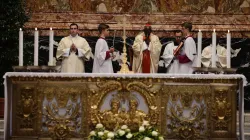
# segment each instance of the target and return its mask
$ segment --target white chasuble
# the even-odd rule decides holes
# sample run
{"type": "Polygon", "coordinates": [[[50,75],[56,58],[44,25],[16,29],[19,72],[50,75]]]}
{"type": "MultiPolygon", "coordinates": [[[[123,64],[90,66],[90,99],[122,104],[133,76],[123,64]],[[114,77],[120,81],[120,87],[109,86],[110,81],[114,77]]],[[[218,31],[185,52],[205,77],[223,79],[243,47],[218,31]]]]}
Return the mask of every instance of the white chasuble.
{"type": "Polygon", "coordinates": [[[144,33],[140,33],[140,34],[136,36],[134,43],[132,47],[133,51],[133,59],[132,70],[136,73],[142,73],[142,67],[143,55],[143,51],[147,50],[148,52],[149,50],[150,58],[150,73],[157,73],[158,69],[158,66],[160,54],[162,46],[162,45],[158,37],[155,35],[151,33],[150,38],[150,42],[148,46],[144,41],[143,38],[145,36],[144,33]]]}
{"type": "Polygon", "coordinates": [[[78,36],[73,37],[71,36],[65,37],[61,40],[57,49],[57,52],[56,57],[58,58],[62,57],[62,61],[61,72],[70,73],[80,73],[85,72],[84,65],[84,61],[89,59],[94,56],[93,55],[89,46],[88,42],[83,38],[77,35],[78,36]],[[73,43],[77,49],[77,52],[70,52],[70,48],[72,45],[73,43]]]}

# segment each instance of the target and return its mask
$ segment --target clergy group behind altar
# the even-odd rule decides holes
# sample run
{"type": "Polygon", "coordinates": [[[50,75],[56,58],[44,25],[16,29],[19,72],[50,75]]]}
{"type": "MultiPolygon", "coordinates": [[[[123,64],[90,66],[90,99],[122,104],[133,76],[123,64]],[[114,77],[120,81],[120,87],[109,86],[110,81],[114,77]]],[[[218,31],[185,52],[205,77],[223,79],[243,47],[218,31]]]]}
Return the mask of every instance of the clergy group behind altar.
{"type": "MultiPolygon", "coordinates": [[[[161,57],[162,45],[158,37],[152,33],[152,28],[150,24],[145,24],[143,31],[138,34],[135,38],[135,40],[132,46],[132,60],[130,64],[134,73],[157,73],[160,62],[160,58],[162,58],[168,73],[185,74],[193,74],[193,67],[201,67],[201,63],[205,67],[224,67],[231,68],[231,38],[230,33],[228,30],[227,39],[227,48],[222,47],[216,43],[216,31],[213,32],[212,44],[202,50],[202,34],[200,29],[198,33],[198,48],[191,34],[192,28],[192,23],[188,22],[184,22],[180,31],[175,32],[175,41],[167,44],[161,57]]],[[[72,23],[69,27],[70,31],[70,35],[61,39],[61,40],[57,49],[56,56],[57,60],[61,60],[61,73],[81,73],[85,72],[84,67],[85,61],[89,61],[91,58],[94,59],[92,73],[114,73],[112,61],[117,61],[122,62],[122,58],[120,58],[114,50],[113,46],[109,48],[105,37],[109,36],[109,25],[102,23],[97,28],[100,34],[99,38],[96,43],[94,56],[87,41],[78,35],[79,31],[78,25],[76,23],[72,23]]],[[[20,28],[19,37],[19,66],[22,66],[23,61],[23,33],[20,28]]],[[[35,37],[35,49],[38,45],[38,32],[36,28],[35,37]]],[[[53,34],[52,27],[50,30],[50,47],[52,46],[53,34]]],[[[34,60],[38,61],[38,49],[35,53],[34,60]]],[[[37,67],[38,62],[33,62],[37,67]]],[[[53,53],[50,52],[50,60],[53,53]]],[[[48,64],[51,66],[51,59],[48,64]]]]}
{"type": "MultiPolygon", "coordinates": [[[[152,33],[152,28],[150,24],[146,24],[143,31],[136,36],[133,46],[132,45],[133,52],[132,71],[135,73],[157,73],[162,45],[158,37],[152,33]]],[[[78,25],[74,23],[70,25],[70,36],[63,38],[59,44],[57,51],[57,58],[62,58],[62,65],[61,72],[65,72],[74,73],[84,72],[84,61],[89,60],[92,56],[91,49],[85,39],[78,36],[78,25]]],[[[184,40],[178,40],[183,42],[183,46],[180,46],[178,53],[174,54],[172,53],[170,68],[173,61],[176,68],[171,70],[175,73],[192,73],[192,66],[195,58],[196,52],[196,46],[194,41],[190,33],[192,29],[192,23],[184,23],[182,26],[182,33],[186,36],[184,40]]],[[[105,37],[109,35],[109,25],[102,23],[98,25],[98,29],[100,36],[95,46],[95,52],[92,73],[113,73],[112,61],[114,58],[114,47],[109,48],[107,43],[105,37]]]]}

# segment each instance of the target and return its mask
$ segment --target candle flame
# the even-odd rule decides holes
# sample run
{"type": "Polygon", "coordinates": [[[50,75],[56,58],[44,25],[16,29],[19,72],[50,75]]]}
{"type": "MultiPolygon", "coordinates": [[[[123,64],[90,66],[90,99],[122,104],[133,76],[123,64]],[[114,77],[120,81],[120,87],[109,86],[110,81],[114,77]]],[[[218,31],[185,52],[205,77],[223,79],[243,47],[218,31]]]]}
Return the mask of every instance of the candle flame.
{"type": "Polygon", "coordinates": [[[215,29],[212,30],[215,32],[215,29]]]}
{"type": "Polygon", "coordinates": [[[37,28],[34,29],[37,30],[37,28]]]}
{"type": "Polygon", "coordinates": [[[229,33],[230,33],[229,29],[228,32],[229,33]]]}
{"type": "Polygon", "coordinates": [[[20,28],[20,31],[22,31],[22,28],[20,28]]]}
{"type": "Polygon", "coordinates": [[[198,31],[201,32],[201,30],[198,31]]]}
{"type": "Polygon", "coordinates": [[[52,30],[52,27],[50,27],[50,30],[52,30]]]}

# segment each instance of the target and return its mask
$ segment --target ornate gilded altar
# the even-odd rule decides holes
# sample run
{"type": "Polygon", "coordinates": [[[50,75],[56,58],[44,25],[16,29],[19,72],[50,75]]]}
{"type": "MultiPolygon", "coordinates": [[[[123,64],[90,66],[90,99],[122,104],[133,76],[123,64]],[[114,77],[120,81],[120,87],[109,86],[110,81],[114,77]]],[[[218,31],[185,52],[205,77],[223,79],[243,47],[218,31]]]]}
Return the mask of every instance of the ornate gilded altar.
{"type": "Polygon", "coordinates": [[[156,126],[166,139],[187,139],[191,140],[196,139],[237,139],[236,130],[236,122],[237,90],[242,94],[243,78],[241,75],[196,75],[138,74],[76,74],[54,73],[9,73],[5,74],[6,100],[7,108],[5,114],[5,138],[18,140],[25,139],[82,139],[87,138],[89,133],[97,123],[102,123],[108,130],[113,130],[124,124],[128,125],[132,131],[137,130],[139,125],[145,120],[149,121],[151,125],[156,126]]]}

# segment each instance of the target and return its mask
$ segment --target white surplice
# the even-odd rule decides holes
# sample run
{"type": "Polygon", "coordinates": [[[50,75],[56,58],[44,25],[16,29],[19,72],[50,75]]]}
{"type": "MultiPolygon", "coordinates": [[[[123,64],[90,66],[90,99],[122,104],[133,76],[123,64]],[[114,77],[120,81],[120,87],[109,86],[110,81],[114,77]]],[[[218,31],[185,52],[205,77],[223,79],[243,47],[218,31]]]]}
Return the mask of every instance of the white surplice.
{"type": "Polygon", "coordinates": [[[184,40],[184,45],[182,49],[180,54],[182,55],[186,55],[189,58],[190,62],[186,63],[180,63],[179,65],[179,69],[178,73],[181,74],[192,74],[193,72],[193,66],[195,66],[196,52],[196,44],[193,38],[191,37],[187,37],[185,41],[184,40]]]}
{"type": "Polygon", "coordinates": [[[95,54],[93,68],[92,72],[95,73],[113,73],[113,69],[111,57],[107,59],[106,58],[106,52],[110,50],[109,49],[107,42],[103,39],[101,37],[97,42],[95,46],[95,54]]]}
{"type": "Polygon", "coordinates": [[[174,50],[179,46],[175,46],[174,43],[175,42],[172,42],[168,44],[165,48],[162,56],[160,57],[163,58],[165,65],[165,66],[167,69],[167,73],[173,74],[178,73],[179,69],[179,61],[176,59],[174,59],[174,54],[173,56],[174,50]]]}
{"type": "Polygon", "coordinates": [[[89,46],[88,42],[83,38],[77,35],[74,37],[70,36],[65,37],[61,40],[57,49],[57,52],[56,57],[58,58],[62,57],[63,59],[62,61],[61,72],[70,73],[81,73],[85,71],[84,66],[84,61],[89,59],[94,56],[93,55],[89,46]],[[70,48],[72,45],[73,44],[74,44],[78,51],[78,55],[74,52],[70,52],[70,48]]]}

